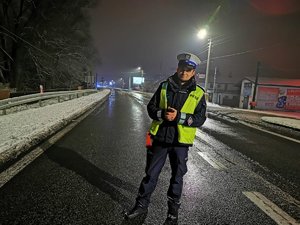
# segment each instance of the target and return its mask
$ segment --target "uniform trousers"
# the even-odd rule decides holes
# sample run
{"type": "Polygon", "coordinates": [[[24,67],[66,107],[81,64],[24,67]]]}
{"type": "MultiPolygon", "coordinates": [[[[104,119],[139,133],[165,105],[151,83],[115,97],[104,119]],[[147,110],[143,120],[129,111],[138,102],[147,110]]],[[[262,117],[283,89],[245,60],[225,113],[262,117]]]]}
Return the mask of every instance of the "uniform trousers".
{"type": "Polygon", "coordinates": [[[137,203],[138,203],[145,207],[148,207],[150,200],[151,195],[155,189],[159,176],[164,165],[167,157],[169,155],[169,159],[171,168],[171,177],[167,194],[168,198],[175,202],[179,203],[182,193],[183,181],[183,177],[186,173],[187,169],[188,151],[189,147],[181,146],[163,146],[158,144],[153,146],[147,150],[147,158],[145,171],[146,175],[142,180],[139,189],[138,197],[136,199],[137,203]]]}

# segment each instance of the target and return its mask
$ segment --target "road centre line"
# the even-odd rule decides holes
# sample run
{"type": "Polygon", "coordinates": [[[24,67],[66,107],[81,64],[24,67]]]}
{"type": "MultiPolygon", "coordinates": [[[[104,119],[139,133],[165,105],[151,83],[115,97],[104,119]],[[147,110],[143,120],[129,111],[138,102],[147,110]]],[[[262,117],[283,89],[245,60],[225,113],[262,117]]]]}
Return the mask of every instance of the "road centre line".
{"type": "Polygon", "coordinates": [[[300,143],[300,140],[299,140],[285,136],[274,132],[265,130],[257,126],[252,125],[243,121],[240,121],[238,122],[246,126],[262,131],[268,133],[278,136],[282,138],[286,138],[285,139],[299,143],[300,143]]]}
{"type": "Polygon", "coordinates": [[[268,199],[265,196],[258,192],[241,192],[249,199],[265,213],[274,220],[277,224],[282,225],[299,225],[300,223],[299,223],[293,218],[268,199]]]}
{"type": "Polygon", "coordinates": [[[203,159],[207,161],[210,165],[216,169],[220,170],[227,169],[227,167],[225,166],[210,155],[209,153],[205,152],[197,152],[203,159]]]}

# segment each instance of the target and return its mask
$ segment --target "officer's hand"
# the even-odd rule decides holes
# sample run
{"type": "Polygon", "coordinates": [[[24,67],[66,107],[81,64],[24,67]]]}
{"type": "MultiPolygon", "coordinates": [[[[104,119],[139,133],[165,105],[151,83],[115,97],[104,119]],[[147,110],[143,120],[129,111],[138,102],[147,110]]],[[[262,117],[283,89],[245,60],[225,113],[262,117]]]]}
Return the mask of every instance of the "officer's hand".
{"type": "Polygon", "coordinates": [[[168,121],[174,121],[177,115],[177,110],[175,108],[169,107],[168,108],[165,114],[165,119],[168,121]]]}

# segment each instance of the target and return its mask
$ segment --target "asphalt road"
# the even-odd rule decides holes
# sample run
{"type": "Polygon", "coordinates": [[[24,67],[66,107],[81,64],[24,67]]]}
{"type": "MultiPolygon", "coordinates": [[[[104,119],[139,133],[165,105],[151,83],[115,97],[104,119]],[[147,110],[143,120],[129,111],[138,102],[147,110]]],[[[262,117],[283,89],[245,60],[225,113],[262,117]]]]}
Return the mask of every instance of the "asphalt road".
{"type": "MultiPolygon", "coordinates": [[[[300,156],[300,143],[286,138],[277,136],[267,132],[269,130],[265,128],[263,130],[258,130],[247,126],[236,121],[230,121],[219,118],[217,119],[212,119],[202,127],[204,128],[200,129],[210,137],[212,137],[223,144],[226,148],[233,149],[247,157],[251,160],[255,161],[258,169],[265,170],[273,176],[280,177],[282,182],[288,183],[291,186],[293,186],[299,190],[300,188],[300,166],[299,162],[300,156]]],[[[217,152],[221,150],[217,148],[213,149],[217,152]]]]}
{"type": "MultiPolygon", "coordinates": [[[[0,189],[0,224],[135,224],[162,225],[167,212],[167,201],[166,194],[170,177],[170,167],[167,161],[163,170],[156,190],[153,194],[151,203],[147,217],[131,221],[123,220],[122,211],[133,204],[141,178],[144,174],[145,158],[146,153],[144,146],[145,135],[150,122],[143,97],[138,100],[129,96],[125,93],[113,93],[105,104],[94,111],[87,117],[43,154],[34,161],[0,189]]],[[[223,121],[208,119],[203,129],[197,132],[197,139],[194,146],[189,150],[188,172],[185,178],[184,189],[180,214],[180,224],[240,224],[247,225],[264,224],[268,225],[277,224],[274,220],[259,208],[256,202],[264,201],[264,205],[270,205],[275,204],[289,215],[287,219],[293,222],[293,218],[299,221],[300,217],[299,202],[293,196],[299,195],[296,189],[288,193],[279,188],[276,182],[284,182],[280,177],[274,177],[272,165],[277,165],[276,161],[264,167],[250,157],[262,158],[261,163],[276,160],[282,150],[280,146],[285,146],[285,151],[294,154],[293,149],[297,146],[289,142],[278,139],[262,132],[256,132],[239,124],[232,125],[223,121]],[[257,168],[263,168],[264,173],[257,172],[257,168]],[[257,141],[261,141],[265,144],[260,146],[257,141]],[[275,155],[271,160],[268,155],[275,155]],[[274,203],[266,203],[267,199],[274,203]],[[270,181],[267,176],[272,177],[270,181]]],[[[287,178],[287,180],[298,179],[296,173],[287,178]]],[[[289,163],[280,166],[285,169],[289,163]]],[[[290,174],[294,167],[285,173],[290,174]]],[[[288,153],[281,156],[286,158],[288,153]]],[[[275,206],[274,211],[279,212],[275,206]]]]}

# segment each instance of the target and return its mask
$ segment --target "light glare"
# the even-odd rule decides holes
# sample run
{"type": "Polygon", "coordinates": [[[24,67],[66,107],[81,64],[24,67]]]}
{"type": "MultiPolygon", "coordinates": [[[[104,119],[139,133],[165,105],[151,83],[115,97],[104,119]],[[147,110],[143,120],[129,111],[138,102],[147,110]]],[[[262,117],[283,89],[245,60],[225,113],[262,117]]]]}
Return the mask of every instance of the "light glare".
{"type": "Polygon", "coordinates": [[[207,36],[207,30],[205,29],[201,29],[198,33],[198,35],[197,33],[198,38],[203,39],[207,36]]]}

